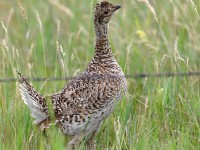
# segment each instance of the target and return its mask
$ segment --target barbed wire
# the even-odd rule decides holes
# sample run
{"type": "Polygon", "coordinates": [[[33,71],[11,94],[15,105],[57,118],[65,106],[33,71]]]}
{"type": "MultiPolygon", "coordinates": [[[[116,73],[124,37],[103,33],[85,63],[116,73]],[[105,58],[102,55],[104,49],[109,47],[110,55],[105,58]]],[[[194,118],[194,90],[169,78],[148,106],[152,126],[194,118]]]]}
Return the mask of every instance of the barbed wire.
{"type": "MultiPolygon", "coordinates": [[[[154,78],[171,77],[187,77],[196,76],[200,76],[200,72],[166,72],[162,73],[144,73],[128,74],[124,76],[127,78],[131,78],[135,79],[144,78],[154,78]]],[[[31,81],[37,82],[48,81],[65,81],[70,80],[76,77],[48,77],[50,78],[44,77],[39,77],[37,78],[26,78],[26,80],[31,81]]],[[[18,82],[18,78],[2,78],[1,80],[0,78],[0,83],[7,83],[18,82]]],[[[93,75],[93,77],[98,78],[102,78],[102,76],[98,75],[93,75]]],[[[112,77],[117,77],[115,76],[109,76],[112,77]]],[[[109,77],[108,75],[107,77],[109,77]]]]}

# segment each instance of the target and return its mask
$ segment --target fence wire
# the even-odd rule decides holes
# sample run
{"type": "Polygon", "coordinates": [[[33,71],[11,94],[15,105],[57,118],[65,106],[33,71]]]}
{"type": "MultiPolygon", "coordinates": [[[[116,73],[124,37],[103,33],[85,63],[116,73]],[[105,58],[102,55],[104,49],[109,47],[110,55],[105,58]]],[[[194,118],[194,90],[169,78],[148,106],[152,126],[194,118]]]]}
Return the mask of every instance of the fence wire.
{"type": "MultiPolygon", "coordinates": [[[[178,73],[170,72],[167,72],[163,73],[145,73],[129,74],[125,75],[126,78],[138,79],[143,78],[154,78],[171,77],[187,77],[196,76],[200,76],[200,72],[176,72],[178,73]]],[[[70,80],[76,77],[48,77],[50,78],[44,77],[39,77],[37,78],[25,78],[29,81],[37,82],[50,81],[65,81],[70,80]]],[[[1,80],[0,78],[0,83],[7,83],[18,82],[18,78],[2,78],[1,80]]],[[[95,78],[102,78],[102,76],[95,76],[95,78]]],[[[109,76],[112,77],[117,77],[115,76],[109,76]]]]}

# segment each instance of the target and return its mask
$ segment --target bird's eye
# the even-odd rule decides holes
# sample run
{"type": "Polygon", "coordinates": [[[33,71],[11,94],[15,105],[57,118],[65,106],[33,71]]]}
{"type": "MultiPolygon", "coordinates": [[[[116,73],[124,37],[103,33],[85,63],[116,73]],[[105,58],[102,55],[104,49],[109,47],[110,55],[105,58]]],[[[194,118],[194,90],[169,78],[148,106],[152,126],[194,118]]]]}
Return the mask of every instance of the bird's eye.
{"type": "Polygon", "coordinates": [[[104,14],[106,15],[110,12],[107,11],[105,11],[104,14]]]}

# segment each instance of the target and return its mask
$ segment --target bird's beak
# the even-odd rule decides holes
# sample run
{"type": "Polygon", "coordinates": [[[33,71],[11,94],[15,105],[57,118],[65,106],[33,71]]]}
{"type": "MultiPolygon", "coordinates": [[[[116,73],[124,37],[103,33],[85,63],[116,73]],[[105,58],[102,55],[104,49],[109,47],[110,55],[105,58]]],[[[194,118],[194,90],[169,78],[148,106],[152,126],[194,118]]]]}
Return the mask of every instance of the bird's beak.
{"type": "Polygon", "coordinates": [[[114,12],[122,7],[121,5],[117,4],[113,6],[113,12],[114,12]]]}

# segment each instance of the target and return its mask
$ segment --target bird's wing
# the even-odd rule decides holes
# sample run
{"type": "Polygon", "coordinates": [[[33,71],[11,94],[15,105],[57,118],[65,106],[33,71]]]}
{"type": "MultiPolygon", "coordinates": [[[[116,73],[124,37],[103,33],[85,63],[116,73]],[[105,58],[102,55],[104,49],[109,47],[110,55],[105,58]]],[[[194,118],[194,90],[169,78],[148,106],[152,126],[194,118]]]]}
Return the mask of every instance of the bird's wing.
{"type": "Polygon", "coordinates": [[[69,82],[64,89],[59,92],[52,95],[51,94],[53,108],[56,116],[63,116],[57,120],[55,121],[58,123],[64,119],[68,118],[67,120],[72,123],[72,122],[77,121],[81,121],[84,117],[92,114],[106,107],[106,104],[112,99],[114,99],[109,91],[107,83],[107,79],[101,78],[95,77],[97,78],[91,77],[93,78],[86,76],[81,76],[79,77],[74,79],[69,82]]]}
{"type": "Polygon", "coordinates": [[[111,95],[109,92],[109,88],[107,79],[101,78],[95,77],[97,78],[93,78],[86,76],[82,76],[73,80],[60,92],[53,95],[51,96],[55,99],[57,99],[57,103],[60,111],[62,111],[62,113],[78,113],[82,110],[79,109],[92,109],[90,110],[101,109],[98,107],[103,107],[105,103],[111,99],[112,99],[111,95]],[[95,106],[95,104],[97,105],[99,106],[95,106]]]}

